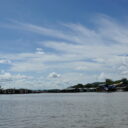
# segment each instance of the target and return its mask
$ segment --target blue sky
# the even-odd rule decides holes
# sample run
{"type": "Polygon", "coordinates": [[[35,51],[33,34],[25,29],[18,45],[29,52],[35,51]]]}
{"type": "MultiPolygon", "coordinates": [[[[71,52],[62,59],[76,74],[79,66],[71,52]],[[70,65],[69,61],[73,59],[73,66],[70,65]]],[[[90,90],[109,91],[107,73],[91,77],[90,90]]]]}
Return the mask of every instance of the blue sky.
{"type": "Polygon", "coordinates": [[[119,79],[124,77],[128,78],[128,64],[127,66],[128,58],[128,54],[127,50],[128,44],[128,18],[127,14],[128,10],[128,0],[1,0],[0,3],[0,85],[5,88],[11,87],[12,88],[29,88],[36,89],[63,88],[79,83],[85,83],[99,81],[103,81],[107,78],[115,79],[119,79]]]}

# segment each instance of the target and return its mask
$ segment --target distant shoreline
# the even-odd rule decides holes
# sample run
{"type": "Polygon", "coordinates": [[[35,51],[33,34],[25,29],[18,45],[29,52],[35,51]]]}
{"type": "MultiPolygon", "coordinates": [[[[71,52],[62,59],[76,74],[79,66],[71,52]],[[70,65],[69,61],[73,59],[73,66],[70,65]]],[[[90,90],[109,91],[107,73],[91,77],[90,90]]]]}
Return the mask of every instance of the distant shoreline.
{"type": "Polygon", "coordinates": [[[20,89],[11,88],[7,89],[2,89],[0,86],[0,94],[32,94],[37,93],[35,94],[40,93],[71,93],[86,92],[124,92],[128,91],[128,80],[125,78],[124,78],[120,80],[113,81],[110,79],[106,79],[106,81],[104,82],[98,82],[90,83],[83,85],[85,84],[79,84],[72,86],[69,87],[64,89],[52,89],[38,90],[34,90],[22,88],[20,89]]]}
{"type": "Polygon", "coordinates": [[[112,91],[97,91],[96,88],[91,89],[93,88],[89,89],[91,90],[88,89],[88,91],[86,90],[87,91],[80,89],[82,88],[78,89],[74,89],[76,88],[72,89],[65,89],[61,90],[57,89],[47,90],[35,90],[21,89],[8,89],[0,90],[0,95],[4,95],[13,94],[11,95],[16,94],[36,94],[51,93],[89,93],[94,92],[99,93],[103,93],[116,92],[127,92],[127,90],[125,91],[124,88],[119,89],[118,87],[118,90],[112,91]]]}

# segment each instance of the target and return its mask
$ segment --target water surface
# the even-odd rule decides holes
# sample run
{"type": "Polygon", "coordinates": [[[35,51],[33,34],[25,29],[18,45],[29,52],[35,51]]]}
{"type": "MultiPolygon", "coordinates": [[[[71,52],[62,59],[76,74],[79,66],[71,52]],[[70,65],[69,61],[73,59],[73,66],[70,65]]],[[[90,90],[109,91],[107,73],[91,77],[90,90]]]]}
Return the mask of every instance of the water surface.
{"type": "Polygon", "coordinates": [[[117,92],[115,93],[59,93],[41,94],[7,95],[0,95],[0,128],[128,128],[128,93],[122,92],[117,92]]]}

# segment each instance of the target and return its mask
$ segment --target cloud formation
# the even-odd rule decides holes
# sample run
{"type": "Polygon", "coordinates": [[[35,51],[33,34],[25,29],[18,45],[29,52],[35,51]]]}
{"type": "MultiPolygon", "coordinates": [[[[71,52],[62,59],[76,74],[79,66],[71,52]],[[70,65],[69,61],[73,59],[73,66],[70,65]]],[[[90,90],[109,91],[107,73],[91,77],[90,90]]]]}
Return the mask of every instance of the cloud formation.
{"type": "Polygon", "coordinates": [[[53,78],[59,78],[60,76],[61,75],[55,72],[53,72],[49,74],[48,77],[53,78]]]}
{"type": "Polygon", "coordinates": [[[6,59],[0,59],[0,64],[11,64],[11,61],[6,59]]]}
{"type": "Polygon", "coordinates": [[[9,73],[11,72],[7,72],[3,71],[0,73],[0,82],[6,82],[11,81],[15,80],[13,81],[23,79],[29,79],[31,77],[19,74],[14,74],[16,75],[9,73]]]}
{"type": "MultiPolygon", "coordinates": [[[[111,77],[111,79],[118,79],[124,77],[128,77],[128,65],[127,61],[128,57],[128,50],[127,52],[128,44],[128,26],[121,24],[117,22],[113,19],[107,16],[101,15],[96,21],[94,18],[95,24],[94,22],[95,28],[88,28],[86,25],[69,23],[61,24],[60,30],[58,25],[57,28],[44,27],[31,24],[17,22],[13,22],[13,28],[17,30],[27,31],[49,37],[51,38],[38,42],[41,47],[35,48],[35,51],[26,53],[4,54],[0,54],[0,57],[4,57],[5,59],[1,59],[0,64],[7,63],[10,65],[8,71],[16,73],[20,72],[21,73],[35,73],[34,75],[35,79],[37,79],[40,84],[45,85],[40,81],[45,81],[46,88],[50,86],[50,82],[46,82],[48,78],[59,78],[62,80],[60,81],[57,79],[50,80],[52,85],[54,84],[55,87],[59,87],[56,85],[60,85],[64,87],[79,82],[83,83],[92,82],[99,80],[102,80],[108,77],[111,77]],[[38,73],[45,77],[43,78],[38,79],[38,78],[38,73]],[[59,74],[63,74],[61,78],[59,74]],[[52,40],[51,37],[55,37],[52,40]],[[10,59],[10,62],[6,61],[10,59]],[[47,50],[50,49],[51,51],[47,50]]],[[[37,85],[36,82],[32,82],[37,85]]]]}

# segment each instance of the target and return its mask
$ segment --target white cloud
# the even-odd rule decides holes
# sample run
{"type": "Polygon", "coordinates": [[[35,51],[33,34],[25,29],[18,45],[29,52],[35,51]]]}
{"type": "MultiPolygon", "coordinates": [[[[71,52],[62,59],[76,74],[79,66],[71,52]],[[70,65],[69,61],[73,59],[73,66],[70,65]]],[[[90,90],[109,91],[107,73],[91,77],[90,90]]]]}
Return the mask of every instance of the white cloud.
{"type": "MultiPolygon", "coordinates": [[[[95,28],[89,28],[84,25],[78,24],[63,24],[61,27],[65,29],[51,28],[43,27],[30,24],[26,24],[18,22],[14,23],[15,29],[21,29],[25,31],[28,31],[43,35],[44,36],[53,37],[56,39],[50,40],[45,40],[39,43],[41,47],[36,48],[35,52],[28,53],[6,54],[1,54],[0,57],[4,57],[6,59],[0,61],[0,63],[8,63],[7,60],[13,61],[13,63],[10,63],[10,67],[9,70],[13,72],[35,72],[35,74],[38,72],[45,72],[45,76],[51,71],[61,71],[63,75],[61,75],[55,72],[50,73],[49,76],[50,81],[47,83],[47,78],[38,80],[38,84],[36,84],[37,76],[35,79],[34,84],[30,81],[28,82],[30,85],[40,85],[41,88],[45,83],[46,87],[50,88],[50,84],[56,87],[62,86],[60,85],[66,86],[65,83],[68,85],[73,84],[84,81],[85,83],[90,81],[103,80],[107,77],[114,79],[124,77],[124,75],[128,76],[127,70],[128,66],[127,62],[126,55],[128,55],[128,26],[118,23],[111,18],[104,16],[100,16],[97,23],[95,20],[95,28]],[[47,48],[53,50],[48,52],[47,48]],[[54,78],[60,78],[58,79],[50,79],[51,77],[54,78]],[[57,38],[61,41],[56,41],[57,38]],[[44,49],[45,47],[45,53],[44,49]]],[[[28,83],[24,81],[20,81],[20,82],[28,83]]],[[[8,75],[10,74],[5,74],[8,75]]]]}
{"type": "Polygon", "coordinates": [[[9,60],[5,59],[0,59],[0,64],[10,64],[13,63],[9,60]]]}
{"type": "Polygon", "coordinates": [[[56,73],[57,72],[53,72],[49,74],[48,77],[52,78],[56,78],[60,77],[60,74],[56,73]]]}
{"type": "Polygon", "coordinates": [[[36,72],[40,72],[44,70],[45,66],[44,64],[40,63],[36,62],[38,63],[32,62],[18,62],[13,64],[12,65],[12,66],[10,70],[10,71],[19,72],[34,72],[32,71],[36,72]]]}
{"type": "Polygon", "coordinates": [[[43,49],[41,48],[36,48],[36,52],[34,53],[39,54],[43,55],[44,53],[43,49]]]}
{"type": "Polygon", "coordinates": [[[9,73],[11,72],[8,72],[2,71],[0,75],[0,82],[6,82],[16,80],[25,79],[29,79],[31,77],[23,75],[19,74],[14,74],[16,75],[9,73]]]}
{"type": "Polygon", "coordinates": [[[107,79],[107,77],[105,73],[103,71],[98,77],[99,82],[100,81],[105,81],[103,80],[107,79]]]}

